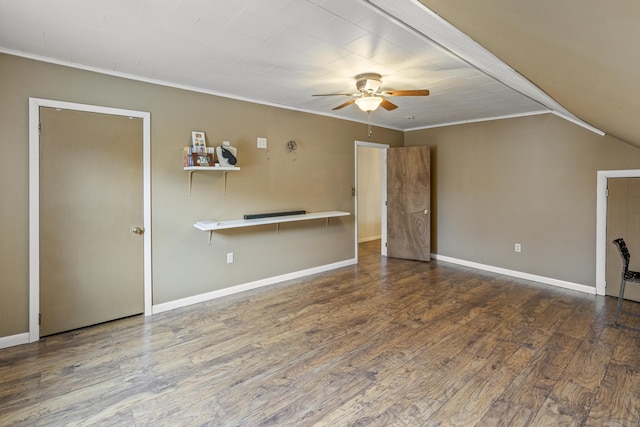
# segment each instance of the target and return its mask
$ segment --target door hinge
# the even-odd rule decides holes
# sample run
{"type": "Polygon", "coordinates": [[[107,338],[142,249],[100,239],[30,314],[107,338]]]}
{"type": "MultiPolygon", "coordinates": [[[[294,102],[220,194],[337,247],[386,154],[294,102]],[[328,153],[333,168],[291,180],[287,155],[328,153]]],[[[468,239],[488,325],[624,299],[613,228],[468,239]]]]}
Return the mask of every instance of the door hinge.
{"type": "Polygon", "coordinates": [[[352,196],[356,196],[356,188],[354,187],[352,187],[352,196]]]}
{"type": "Polygon", "coordinates": [[[606,188],[605,193],[605,197],[608,198],[609,196],[609,192],[608,188],[606,188]]]}
{"type": "Polygon", "coordinates": [[[38,125],[38,133],[40,137],[42,134],[42,125],[40,122],[38,125]]]}
{"type": "Polygon", "coordinates": [[[42,321],[42,313],[39,313],[38,318],[38,324],[41,325],[42,321]]]}
{"type": "Polygon", "coordinates": [[[385,200],[385,206],[388,206],[388,201],[385,200]]]}

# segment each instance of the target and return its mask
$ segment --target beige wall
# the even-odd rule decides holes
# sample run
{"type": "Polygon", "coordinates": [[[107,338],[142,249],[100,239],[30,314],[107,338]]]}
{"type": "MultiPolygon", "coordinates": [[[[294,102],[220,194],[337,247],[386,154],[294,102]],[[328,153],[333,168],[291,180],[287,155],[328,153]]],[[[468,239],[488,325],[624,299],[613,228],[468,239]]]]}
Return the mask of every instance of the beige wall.
{"type": "MultiPolygon", "coordinates": [[[[340,210],[354,212],[351,189],[354,184],[354,141],[367,138],[367,125],[239,101],[94,73],[0,54],[0,236],[0,338],[28,331],[28,97],[34,97],[151,112],[152,162],[152,221],[153,303],[158,304],[248,282],[354,258],[354,217],[331,219],[328,231],[323,220],[282,225],[279,234],[270,226],[222,232],[215,235],[211,246],[207,246],[207,234],[192,228],[197,219],[236,219],[247,213],[302,209],[309,211],[340,210]],[[227,194],[223,196],[222,175],[203,172],[195,173],[191,198],[187,193],[187,173],[182,170],[182,147],[189,144],[192,130],[205,130],[210,145],[229,139],[238,150],[240,171],[228,174],[227,194]],[[268,150],[256,149],[257,136],[268,138],[268,150]],[[295,153],[286,153],[285,142],[295,140],[299,146],[295,153]],[[235,263],[226,264],[226,252],[235,252],[235,263]]],[[[403,132],[373,128],[376,141],[399,147],[403,142],[403,132]]]]}
{"type": "MultiPolygon", "coordinates": [[[[192,228],[195,219],[233,219],[248,213],[290,209],[354,211],[351,189],[354,183],[354,141],[366,139],[367,125],[133,81],[0,54],[0,273],[0,338],[28,331],[28,96],[152,112],[152,193],[154,305],[260,279],[351,258],[354,254],[353,217],[333,219],[327,232],[323,222],[281,226],[279,235],[270,226],[218,233],[209,247],[205,233],[192,228]],[[212,173],[196,173],[191,198],[187,194],[187,175],[181,164],[181,148],[189,143],[191,130],[205,130],[210,144],[229,139],[238,149],[240,171],[229,173],[226,197],[222,191],[222,176],[212,173]],[[255,148],[257,136],[268,137],[269,151],[255,148]],[[283,144],[294,139],[299,147],[296,153],[287,153],[283,144]],[[226,265],[226,252],[235,252],[235,263],[226,265]]],[[[640,168],[640,151],[611,137],[601,137],[551,115],[545,115],[408,132],[374,129],[375,141],[395,145],[432,145],[432,250],[437,254],[592,286],[595,285],[595,215],[597,170],[632,169],[640,168]],[[513,252],[515,242],[522,243],[522,254],[513,252]]]]}
{"type": "Polygon", "coordinates": [[[640,169],[640,150],[611,137],[602,137],[552,115],[534,116],[408,132],[405,136],[405,145],[430,145],[432,149],[432,251],[441,255],[595,287],[596,170],[640,169]],[[522,253],[514,252],[514,243],[522,244],[522,253]]]}

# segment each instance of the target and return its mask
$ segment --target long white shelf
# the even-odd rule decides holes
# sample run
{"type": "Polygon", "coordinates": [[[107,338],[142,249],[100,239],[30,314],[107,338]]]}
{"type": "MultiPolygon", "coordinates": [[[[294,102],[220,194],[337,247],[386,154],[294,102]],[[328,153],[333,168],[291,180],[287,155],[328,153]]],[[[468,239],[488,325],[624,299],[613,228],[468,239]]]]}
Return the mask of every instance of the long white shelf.
{"type": "Polygon", "coordinates": [[[189,171],[207,170],[220,171],[227,171],[240,170],[240,167],[227,167],[219,166],[221,167],[201,166],[186,166],[185,165],[184,170],[189,171]]]}
{"type": "Polygon", "coordinates": [[[211,242],[211,238],[214,231],[263,225],[272,224],[276,224],[276,230],[279,231],[279,224],[281,223],[321,219],[326,219],[326,226],[328,226],[329,218],[345,216],[349,216],[350,212],[338,211],[327,211],[325,212],[319,212],[294,215],[279,216],[251,219],[244,219],[217,221],[218,220],[200,220],[195,223],[194,227],[200,230],[209,232],[209,245],[211,242]]]}

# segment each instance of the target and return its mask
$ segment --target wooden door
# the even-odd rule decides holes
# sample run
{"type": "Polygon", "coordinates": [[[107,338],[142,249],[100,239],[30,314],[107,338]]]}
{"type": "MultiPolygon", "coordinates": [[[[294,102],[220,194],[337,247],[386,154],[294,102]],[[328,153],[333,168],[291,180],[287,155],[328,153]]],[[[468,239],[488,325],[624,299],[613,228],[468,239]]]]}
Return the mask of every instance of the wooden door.
{"type": "MultiPolygon", "coordinates": [[[[607,212],[607,236],[606,277],[606,295],[618,296],[621,276],[622,260],[616,247],[611,242],[615,239],[620,237],[624,238],[631,254],[630,270],[640,271],[640,178],[609,178],[608,183],[607,212]]],[[[628,284],[625,289],[625,298],[640,302],[640,285],[634,284],[628,284]]]]}
{"type": "Polygon", "coordinates": [[[133,231],[142,232],[143,218],[143,128],[141,119],[112,115],[41,107],[40,168],[40,305],[41,320],[40,335],[44,336],[141,313],[144,309],[143,251],[143,236],[133,231]]]}
{"type": "Polygon", "coordinates": [[[414,147],[388,148],[387,158],[387,256],[392,257],[415,260],[430,261],[430,146],[425,146],[414,147]]]}

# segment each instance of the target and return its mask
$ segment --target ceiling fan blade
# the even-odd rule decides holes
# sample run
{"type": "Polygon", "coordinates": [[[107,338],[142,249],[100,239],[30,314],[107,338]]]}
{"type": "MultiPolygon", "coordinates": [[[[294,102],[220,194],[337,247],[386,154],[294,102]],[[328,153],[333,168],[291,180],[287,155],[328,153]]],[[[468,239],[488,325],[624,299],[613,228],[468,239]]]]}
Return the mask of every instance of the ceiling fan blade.
{"type": "Polygon", "coordinates": [[[335,93],[337,94],[315,94],[311,96],[358,96],[362,95],[360,93],[354,94],[339,94],[335,93]]]}
{"type": "Polygon", "coordinates": [[[380,105],[382,107],[388,111],[398,108],[397,105],[396,105],[385,99],[383,99],[380,105]]]}
{"type": "Polygon", "coordinates": [[[422,89],[424,90],[391,90],[382,92],[381,95],[386,96],[428,96],[430,92],[426,89],[422,89]]]}
{"type": "Polygon", "coordinates": [[[356,99],[354,98],[332,109],[332,110],[336,110],[341,109],[345,107],[354,103],[356,99]]]}

